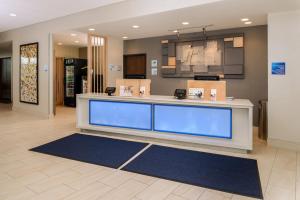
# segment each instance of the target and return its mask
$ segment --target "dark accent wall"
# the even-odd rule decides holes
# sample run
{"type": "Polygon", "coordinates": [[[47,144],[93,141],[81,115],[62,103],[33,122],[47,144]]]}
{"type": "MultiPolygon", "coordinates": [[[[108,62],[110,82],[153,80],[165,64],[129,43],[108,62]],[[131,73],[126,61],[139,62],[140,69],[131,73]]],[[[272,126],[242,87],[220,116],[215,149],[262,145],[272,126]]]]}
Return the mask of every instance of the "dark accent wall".
{"type": "MultiPolygon", "coordinates": [[[[245,79],[227,79],[227,96],[232,96],[236,98],[250,99],[255,106],[254,109],[254,125],[258,126],[258,102],[262,99],[267,99],[268,90],[267,89],[267,70],[268,72],[267,63],[267,26],[256,26],[254,27],[240,28],[207,32],[208,35],[213,35],[235,33],[244,33],[245,41],[245,79]]],[[[161,40],[170,39],[174,39],[176,36],[162,36],[160,37],[147,38],[132,40],[128,40],[124,42],[124,54],[132,54],[147,53],[147,78],[151,79],[151,94],[164,95],[173,95],[175,88],[186,88],[186,79],[180,78],[162,78],[160,72],[162,52],[161,44],[161,40]],[[151,76],[151,60],[154,59],[158,60],[158,76],[151,76]]],[[[191,34],[182,35],[181,37],[197,35],[202,33],[193,33],[191,34]]]]}

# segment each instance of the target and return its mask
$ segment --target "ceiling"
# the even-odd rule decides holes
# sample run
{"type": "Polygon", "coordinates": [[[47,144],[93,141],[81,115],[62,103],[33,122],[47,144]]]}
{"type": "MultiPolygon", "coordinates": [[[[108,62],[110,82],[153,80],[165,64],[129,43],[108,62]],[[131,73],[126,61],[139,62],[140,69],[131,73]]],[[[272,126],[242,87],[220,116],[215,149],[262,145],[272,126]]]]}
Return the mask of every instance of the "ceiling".
{"type": "Polygon", "coordinates": [[[91,9],[115,3],[120,2],[125,0],[0,0],[0,32],[33,24],[64,16],[76,13],[82,11],[91,9]],[[10,14],[11,13],[17,14],[15,17],[11,17],[10,14]]]}
{"type": "MultiPolygon", "coordinates": [[[[207,30],[215,30],[250,26],[263,25],[267,24],[267,17],[268,13],[286,11],[300,9],[300,0],[224,0],[199,6],[191,7],[150,15],[102,24],[96,24],[92,27],[96,29],[95,32],[101,35],[108,35],[121,38],[126,35],[129,39],[133,39],[157,36],[172,34],[175,34],[173,32],[167,30],[173,30],[181,28],[192,27],[210,24],[214,25],[207,30]],[[250,25],[246,25],[239,20],[246,17],[249,18],[253,23],[250,25]],[[185,26],[184,27],[181,23],[187,20],[190,24],[185,26]],[[140,25],[139,29],[133,29],[131,25],[140,25]]],[[[87,33],[90,26],[77,29],[78,31],[87,33]]],[[[201,31],[201,29],[192,29],[181,32],[194,32],[201,31]]]]}
{"type": "Polygon", "coordinates": [[[74,31],[66,31],[59,33],[55,33],[53,37],[54,39],[54,43],[57,45],[69,46],[78,47],[83,47],[87,46],[87,34],[85,33],[74,31]]]}

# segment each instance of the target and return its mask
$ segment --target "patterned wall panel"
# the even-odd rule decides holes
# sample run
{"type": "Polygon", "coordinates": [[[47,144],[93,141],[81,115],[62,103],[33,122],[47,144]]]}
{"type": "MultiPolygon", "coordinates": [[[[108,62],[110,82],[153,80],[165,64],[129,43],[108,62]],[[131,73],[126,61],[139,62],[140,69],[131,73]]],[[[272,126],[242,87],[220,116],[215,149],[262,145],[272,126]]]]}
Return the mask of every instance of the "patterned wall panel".
{"type": "Polygon", "coordinates": [[[38,92],[38,43],[33,43],[29,44],[25,44],[20,46],[20,102],[28,103],[33,104],[37,104],[39,103],[38,92]]]}

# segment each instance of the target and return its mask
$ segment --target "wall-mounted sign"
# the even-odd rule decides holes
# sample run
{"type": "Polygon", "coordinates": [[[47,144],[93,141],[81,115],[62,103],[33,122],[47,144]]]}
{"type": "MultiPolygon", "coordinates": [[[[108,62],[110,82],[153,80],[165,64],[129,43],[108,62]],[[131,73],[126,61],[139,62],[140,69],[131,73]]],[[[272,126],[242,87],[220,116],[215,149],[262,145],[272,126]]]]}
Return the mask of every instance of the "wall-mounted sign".
{"type": "Polygon", "coordinates": [[[151,66],[152,68],[156,68],[158,65],[158,61],[156,60],[151,60],[151,66]]]}
{"type": "Polygon", "coordinates": [[[272,74],[275,75],[285,75],[285,62],[273,62],[272,65],[272,74]]]}
{"type": "Polygon", "coordinates": [[[151,60],[151,75],[153,76],[157,76],[157,70],[158,64],[158,60],[154,59],[155,60],[151,60]]]}
{"type": "Polygon", "coordinates": [[[121,71],[121,66],[116,65],[112,64],[109,64],[109,70],[112,71],[121,71]]]}
{"type": "Polygon", "coordinates": [[[151,71],[151,75],[153,76],[157,76],[158,72],[157,73],[157,68],[152,68],[151,71]]]}

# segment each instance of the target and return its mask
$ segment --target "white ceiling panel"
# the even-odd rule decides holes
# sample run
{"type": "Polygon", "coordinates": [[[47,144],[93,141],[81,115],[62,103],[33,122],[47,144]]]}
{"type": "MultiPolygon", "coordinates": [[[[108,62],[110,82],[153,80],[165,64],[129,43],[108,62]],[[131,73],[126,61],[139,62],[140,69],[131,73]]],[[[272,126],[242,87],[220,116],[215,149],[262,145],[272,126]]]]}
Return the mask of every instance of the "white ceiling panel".
{"type": "Polygon", "coordinates": [[[125,0],[0,0],[0,32],[37,23],[49,20],[68,15],[87,10],[119,2],[123,1],[125,0]],[[11,17],[10,14],[11,13],[17,14],[15,17],[11,17]]]}
{"type": "Polygon", "coordinates": [[[56,33],[53,36],[55,45],[71,46],[78,47],[86,47],[87,45],[87,34],[79,32],[73,31],[64,31],[66,32],[56,33]]]}
{"type": "MultiPolygon", "coordinates": [[[[129,39],[133,39],[158,36],[170,34],[175,34],[171,30],[213,24],[213,26],[208,28],[208,30],[216,30],[250,26],[265,25],[267,24],[267,19],[268,13],[286,11],[300,9],[300,0],[226,0],[222,1],[218,1],[213,3],[170,11],[151,15],[117,21],[109,23],[95,24],[94,26],[84,27],[77,30],[83,32],[89,32],[87,28],[91,27],[95,28],[97,33],[101,35],[109,35],[121,38],[126,35],[129,39]],[[253,23],[249,25],[245,25],[240,19],[242,18],[249,18],[253,23]],[[187,20],[190,24],[184,27],[181,23],[187,20]],[[133,29],[131,25],[140,25],[139,29],[133,29]]],[[[182,33],[195,32],[202,31],[201,27],[200,29],[193,29],[182,31],[182,33]]]]}

